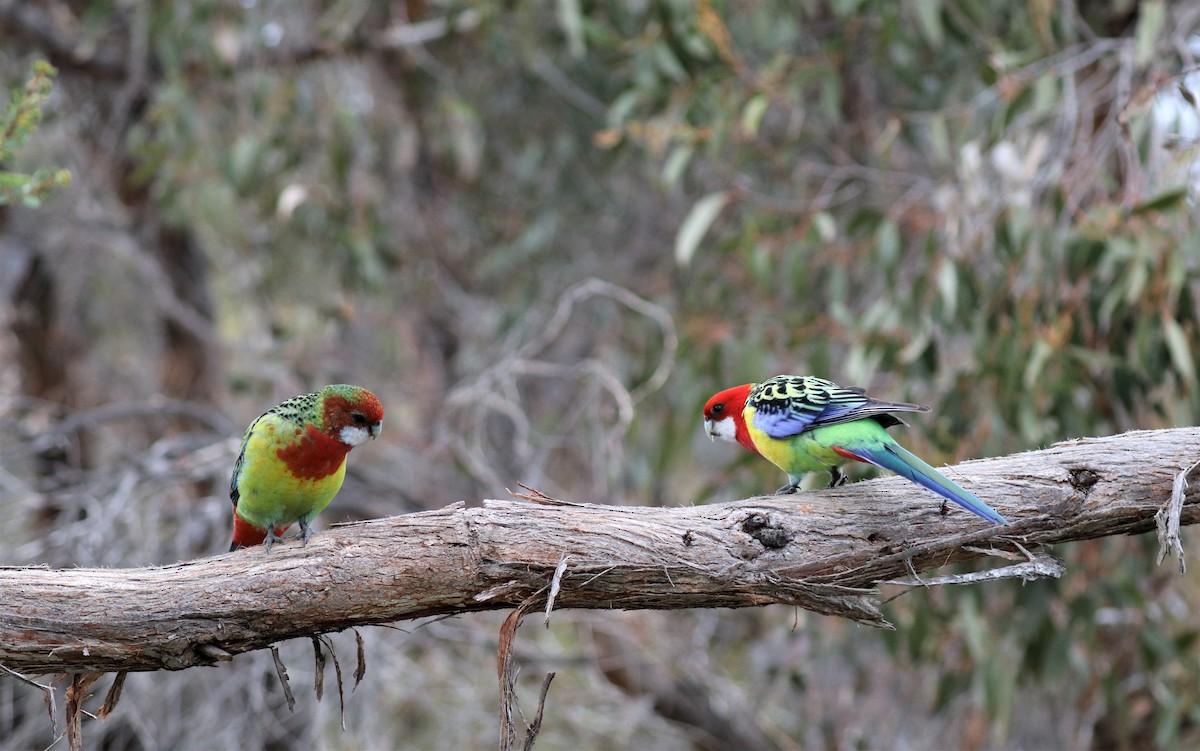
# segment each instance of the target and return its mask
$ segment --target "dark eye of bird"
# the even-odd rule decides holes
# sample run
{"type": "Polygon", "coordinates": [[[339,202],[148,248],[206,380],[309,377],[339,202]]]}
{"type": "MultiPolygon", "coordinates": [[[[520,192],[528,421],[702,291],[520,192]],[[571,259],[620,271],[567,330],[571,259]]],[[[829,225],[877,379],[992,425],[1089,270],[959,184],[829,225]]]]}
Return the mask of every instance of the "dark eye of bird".
{"type": "Polygon", "coordinates": [[[354,423],[358,425],[365,425],[367,422],[367,418],[363,414],[355,412],[357,413],[352,413],[351,417],[354,423]]]}
{"type": "Polygon", "coordinates": [[[724,408],[724,404],[719,403],[712,406],[712,414],[716,415],[720,414],[724,408]]]}

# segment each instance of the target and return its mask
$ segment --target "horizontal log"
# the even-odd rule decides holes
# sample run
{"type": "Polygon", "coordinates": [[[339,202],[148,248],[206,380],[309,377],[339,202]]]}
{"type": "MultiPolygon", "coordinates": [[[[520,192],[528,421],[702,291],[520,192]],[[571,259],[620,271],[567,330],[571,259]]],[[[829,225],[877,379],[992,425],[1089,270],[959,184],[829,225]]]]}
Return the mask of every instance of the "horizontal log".
{"type": "MultiPolygon", "coordinates": [[[[1040,546],[1155,529],[1155,514],[1169,502],[1176,477],[1200,458],[1200,428],[1182,428],[1067,441],[1043,450],[962,463],[944,470],[1011,520],[1000,528],[953,507],[943,514],[938,496],[893,476],[833,489],[699,506],[641,507],[567,503],[550,499],[494,500],[342,526],[316,534],[306,548],[297,541],[160,567],[101,569],[0,568],[0,664],[21,673],[139,671],[209,665],[280,640],[377,623],[505,608],[548,598],[557,573],[554,608],[654,608],[745,607],[781,603],[886,626],[875,597],[879,583],[995,553],[1021,557],[1040,546]]],[[[1182,524],[1200,521],[1200,496],[1192,488],[1183,492],[1182,524]]]]}

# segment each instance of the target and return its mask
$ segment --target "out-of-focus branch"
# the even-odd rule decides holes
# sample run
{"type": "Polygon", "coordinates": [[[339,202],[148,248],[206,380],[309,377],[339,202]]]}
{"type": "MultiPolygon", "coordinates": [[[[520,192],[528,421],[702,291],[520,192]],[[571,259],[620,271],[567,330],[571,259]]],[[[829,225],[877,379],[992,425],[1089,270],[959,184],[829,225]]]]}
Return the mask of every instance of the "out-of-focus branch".
{"type": "MultiPolygon", "coordinates": [[[[13,0],[0,0],[0,29],[5,28],[34,44],[51,57],[57,66],[82,70],[98,78],[129,79],[127,87],[133,92],[144,83],[144,49],[137,36],[145,34],[145,12],[138,6],[128,11],[129,29],[119,29],[115,36],[128,34],[133,37],[133,45],[118,43],[114,38],[99,42],[84,35],[81,21],[63,4],[53,10],[42,4],[13,0]]],[[[256,48],[252,54],[239,55],[231,62],[236,67],[290,66],[352,56],[370,50],[414,49],[454,35],[472,33],[484,21],[478,10],[468,9],[457,13],[413,22],[397,21],[378,31],[367,30],[342,40],[301,41],[289,46],[256,48]]]]}
{"type": "MultiPolygon", "coordinates": [[[[492,500],[475,509],[461,506],[356,524],[317,535],[306,548],[295,542],[152,569],[0,568],[0,664],[22,673],[156,670],[206,665],[286,639],[368,624],[513,607],[548,596],[558,570],[557,608],[652,609],[755,606],[782,603],[887,627],[875,598],[878,584],[955,562],[996,555],[1025,557],[1038,546],[1155,529],[1157,512],[1171,503],[1176,477],[1200,457],[1200,427],[1068,441],[1043,450],[956,465],[946,471],[1013,521],[997,528],[956,510],[942,516],[935,496],[894,476],[831,490],[694,507],[660,508],[571,504],[531,495],[528,502],[492,500]]],[[[1179,483],[1181,523],[1200,522],[1200,494],[1179,483]]],[[[1012,575],[1024,577],[1037,570],[1017,565],[1012,575]]]]}
{"type": "MultiPolygon", "coordinates": [[[[55,14],[48,4],[24,2],[20,0],[0,0],[0,28],[7,28],[32,42],[52,57],[56,66],[84,68],[95,75],[107,78],[122,78],[126,72],[126,57],[114,46],[101,46],[85,44],[76,19],[65,13],[55,14]]],[[[59,5],[58,10],[62,11],[66,8],[59,5]]]]}
{"type": "MultiPolygon", "coordinates": [[[[568,453],[587,454],[589,462],[607,476],[621,461],[624,437],[634,418],[636,404],[662,387],[675,365],[679,338],[670,312],[622,287],[599,279],[588,279],[563,292],[549,317],[532,316],[516,324],[494,350],[490,365],[471,378],[459,382],[444,398],[437,434],[439,442],[448,444],[466,469],[484,486],[495,487],[512,483],[504,477],[536,478],[532,482],[541,485],[553,453],[560,464],[568,453]],[[591,301],[609,301],[624,309],[622,315],[652,323],[657,331],[637,339],[625,351],[645,353],[648,376],[635,386],[628,386],[619,368],[594,342],[588,351],[575,351],[567,363],[555,349],[562,346],[572,321],[590,330],[595,328],[580,310],[591,301]],[[535,431],[526,384],[535,379],[561,382],[572,396],[561,407],[555,436],[535,431]],[[511,432],[498,440],[492,430],[496,417],[511,424],[511,432]],[[595,435],[595,443],[579,446],[595,435]]],[[[600,478],[592,484],[591,493],[602,493],[606,483],[600,478]]]]}

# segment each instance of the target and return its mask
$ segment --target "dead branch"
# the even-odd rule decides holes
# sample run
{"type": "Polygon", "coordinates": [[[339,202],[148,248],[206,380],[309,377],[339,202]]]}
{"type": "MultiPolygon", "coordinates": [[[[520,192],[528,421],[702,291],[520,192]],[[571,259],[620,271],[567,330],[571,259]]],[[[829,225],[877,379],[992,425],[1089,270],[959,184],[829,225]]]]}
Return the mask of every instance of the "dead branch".
{"type": "MultiPolygon", "coordinates": [[[[1159,509],[1169,506],[1178,475],[1200,459],[1200,428],[1183,428],[1068,441],[1043,450],[961,464],[945,471],[1013,521],[997,528],[953,509],[943,517],[937,497],[899,478],[889,477],[831,490],[676,508],[487,501],[475,509],[456,504],[442,509],[345,526],[317,535],[306,548],[292,541],[267,553],[261,548],[155,568],[95,569],[0,568],[0,665],[25,674],[139,671],[208,665],[291,638],[331,632],[366,624],[544,604],[556,583],[553,608],[659,609],[756,606],[783,603],[886,627],[876,599],[878,585],[956,562],[996,555],[1026,562],[1037,547],[1118,534],[1137,534],[1154,530],[1159,509]]],[[[1183,525],[1200,521],[1200,494],[1179,482],[1177,517],[1183,525]]],[[[1011,576],[1047,575],[1054,567],[1016,565],[1011,576]]]]}

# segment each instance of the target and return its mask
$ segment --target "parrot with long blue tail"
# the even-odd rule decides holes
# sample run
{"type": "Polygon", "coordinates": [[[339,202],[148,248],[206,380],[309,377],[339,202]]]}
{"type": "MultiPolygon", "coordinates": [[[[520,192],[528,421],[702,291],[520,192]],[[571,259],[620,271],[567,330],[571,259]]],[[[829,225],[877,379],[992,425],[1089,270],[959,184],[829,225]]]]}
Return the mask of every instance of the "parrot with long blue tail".
{"type": "Polygon", "coordinates": [[[831,381],[813,376],[779,375],[762,382],[745,384],[721,391],[708,399],[703,412],[705,429],[710,437],[735,441],[785,471],[790,481],[778,493],[796,492],[806,472],[830,471],[832,488],[846,481],[840,467],[850,461],[863,462],[888,470],[922,486],[994,524],[1007,524],[1007,520],[985,503],[897,443],[886,430],[905,423],[893,414],[899,412],[928,412],[930,407],[908,403],[883,401],[867,395],[863,389],[842,387],[831,381]]]}

